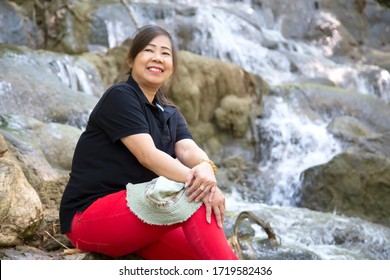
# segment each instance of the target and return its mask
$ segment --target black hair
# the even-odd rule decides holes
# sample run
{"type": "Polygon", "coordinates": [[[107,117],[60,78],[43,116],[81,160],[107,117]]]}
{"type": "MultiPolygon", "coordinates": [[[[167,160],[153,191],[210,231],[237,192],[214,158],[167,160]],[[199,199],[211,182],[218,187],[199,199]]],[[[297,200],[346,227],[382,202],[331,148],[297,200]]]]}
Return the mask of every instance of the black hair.
{"type": "MultiPolygon", "coordinates": [[[[127,58],[128,65],[132,65],[131,64],[139,53],[144,50],[147,45],[156,37],[161,35],[165,36],[170,40],[172,48],[173,71],[172,76],[174,76],[177,64],[177,55],[173,40],[169,32],[163,28],[159,26],[155,25],[147,25],[142,27],[137,31],[135,36],[132,42],[127,58]]],[[[160,88],[157,92],[155,97],[157,102],[165,106],[171,106],[178,107],[168,100],[160,88]]],[[[130,67],[128,74],[131,74],[132,69],[130,67]]]]}

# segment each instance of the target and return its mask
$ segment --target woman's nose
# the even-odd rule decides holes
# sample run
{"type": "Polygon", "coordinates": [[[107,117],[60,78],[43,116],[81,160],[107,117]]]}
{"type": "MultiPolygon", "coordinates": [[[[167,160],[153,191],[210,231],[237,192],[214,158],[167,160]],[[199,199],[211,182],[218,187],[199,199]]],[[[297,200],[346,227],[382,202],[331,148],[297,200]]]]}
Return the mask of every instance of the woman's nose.
{"type": "Polygon", "coordinates": [[[154,61],[162,62],[163,60],[162,55],[160,53],[156,52],[155,51],[153,58],[154,61]]]}

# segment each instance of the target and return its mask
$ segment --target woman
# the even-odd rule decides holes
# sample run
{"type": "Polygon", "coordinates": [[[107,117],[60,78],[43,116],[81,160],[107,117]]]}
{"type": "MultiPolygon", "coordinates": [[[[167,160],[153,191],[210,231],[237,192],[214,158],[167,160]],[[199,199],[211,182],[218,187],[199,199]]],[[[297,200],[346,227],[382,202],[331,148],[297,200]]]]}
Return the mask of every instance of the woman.
{"type": "Polygon", "coordinates": [[[225,208],[225,199],[218,187],[215,176],[216,168],[205,152],[193,141],[183,117],[176,107],[165,98],[160,88],[171,76],[176,68],[176,53],[170,34],[159,26],[145,26],[139,30],[134,39],[127,58],[130,71],[128,80],[112,86],[104,94],[92,112],[86,129],[81,136],[76,147],[69,180],[62,198],[60,210],[61,231],[67,235],[75,247],[87,251],[93,251],[115,257],[135,253],[146,259],[238,259],[228,244],[222,228],[225,208]],[[147,182],[160,176],[185,184],[189,201],[203,202],[202,206],[186,221],[168,225],[154,225],[146,223],[130,210],[126,200],[126,185],[147,182]]]}

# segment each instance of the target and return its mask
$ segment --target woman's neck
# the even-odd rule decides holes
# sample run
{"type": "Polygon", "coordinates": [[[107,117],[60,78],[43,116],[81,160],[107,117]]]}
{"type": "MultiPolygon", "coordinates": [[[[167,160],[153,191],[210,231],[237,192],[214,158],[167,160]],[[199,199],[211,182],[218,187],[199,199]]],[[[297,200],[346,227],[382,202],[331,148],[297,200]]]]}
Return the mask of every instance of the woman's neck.
{"type": "Polygon", "coordinates": [[[151,104],[153,104],[153,101],[156,95],[156,92],[158,91],[154,90],[150,89],[151,88],[146,88],[141,85],[139,85],[143,93],[151,104]]]}
{"type": "Polygon", "coordinates": [[[146,86],[139,82],[133,77],[132,77],[133,79],[138,85],[145,96],[151,104],[152,104],[158,90],[158,87],[157,89],[154,87],[150,87],[146,86]]]}

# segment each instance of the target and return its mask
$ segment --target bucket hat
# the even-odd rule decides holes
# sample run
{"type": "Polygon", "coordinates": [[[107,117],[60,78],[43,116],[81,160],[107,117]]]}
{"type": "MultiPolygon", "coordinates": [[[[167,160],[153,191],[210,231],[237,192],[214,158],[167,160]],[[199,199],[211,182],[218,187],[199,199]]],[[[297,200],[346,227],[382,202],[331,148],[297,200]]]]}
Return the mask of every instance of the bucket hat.
{"type": "Polygon", "coordinates": [[[128,183],[126,186],[126,193],[127,205],[132,212],[139,218],[146,223],[154,225],[169,225],[185,221],[193,215],[199,208],[202,204],[202,202],[189,202],[186,194],[185,193],[185,184],[170,180],[162,176],[160,176],[148,182],[136,184],[128,183]]]}

